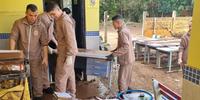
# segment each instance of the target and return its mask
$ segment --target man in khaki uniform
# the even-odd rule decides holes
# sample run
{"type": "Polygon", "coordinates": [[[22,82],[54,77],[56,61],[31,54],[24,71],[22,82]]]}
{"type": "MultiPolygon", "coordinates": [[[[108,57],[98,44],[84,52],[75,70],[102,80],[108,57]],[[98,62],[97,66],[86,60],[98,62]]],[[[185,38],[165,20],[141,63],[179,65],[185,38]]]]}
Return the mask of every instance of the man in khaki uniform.
{"type": "Polygon", "coordinates": [[[190,39],[190,35],[192,27],[192,22],[190,22],[189,25],[189,30],[186,34],[185,33],[181,39],[181,41],[179,51],[179,56],[178,63],[181,67],[185,65],[186,63],[187,65],[188,53],[189,43],[190,39]]]}
{"type": "Polygon", "coordinates": [[[75,81],[74,65],[75,57],[78,51],[77,46],[75,34],[75,30],[73,24],[73,23],[69,15],[68,15],[60,9],[58,5],[54,3],[52,3],[49,7],[47,11],[48,13],[49,11],[50,15],[54,16],[55,20],[56,28],[56,36],[58,43],[58,54],[55,79],[56,89],[57,92],[66,92],[66,90],[72,93],[72,96],[75,97],[76,88],[75,81]]]}
{"type": "Polygon", "coordinates": [[[72,20],[74,29],[75,29],[76,23],[76,22],[72,16],[71,10],[68,8],[63,8],[62,11],[63,11],[70,16],[71,20],[72,20]]]}
{"type": "MultiPolygon", "coordinates": [[[[55,77],[55,72],[56,62],[57,54],[56,56],[57,51],[56,46],[57,48],[57,41],[54,36],[54,19],[46,12],[44,12],[38,16],[40,20],[45,26],[46,29],[48,33],[49,39],[49,44],[48,48],[49,52],[48,56],[49,64],[49,73],[50,73],[52,77],[49,77],[53,79],[51,80],[54,81],[55,77]]],[[[48,72],[44,72],[44,74],[48,74],[48,72]]],[[[46,6],[48,6],[47,4],[46,6]]]]}
{"type": "Polygon", "coordinates": [[[120,65],[120,67],[118,75],[118,84],[119,92],[127,91],[126,90],[131,87],[129,87],[131,83],[132,70],[133,64],[135,60],[133,48],[132,41],[132,37],[130,32],[126,27],[122,18],[120,15],[117,15],[112,18],[113,22],[113,24],[114,28],[118,30],[118,44],[116,49],[114,51],[113,49],[113,54],[110,56],[117,56],[118,58],[118,62],[120,65]]]}
{"type": "Polygon", "coordinates": [[[49,38],[49,41],[53,41],[55,44],[56,45],[57,45],[57,41],[54,36],[53,34],[54,30],[54,21],[52,17],[46,12],[43,12],[43,13],[39,15],[39,18],[41,22],[45,25],[45,27],[47,30],[49,38]]]}
{"type": "Polygon", "coordinates": [[[48,76],[46,75],[42,75],[43,71],[45,71],[47,70],[48,62],[47,47],[48,43],[48,37],[47,32],[44,25],[37,19],[38,13],[37,6],[33,4],[29,4],[26,8],[26,16],[23,18],[16,20],[12,28],[10,38],[10,49],[12,50],[16,49],[16,47],[16,46],[20,46],[17,49],[22,50],[23,50],[25,56],[28,61],[29,61],[30,67],[31,76],[33,88],[33,93],[34,97],[33,100],[41,100],[42,98],[43,92],[42,90],[47,88],[50,86],[45,86],[44,82],[45,83],[48,83],[48,76]]]}

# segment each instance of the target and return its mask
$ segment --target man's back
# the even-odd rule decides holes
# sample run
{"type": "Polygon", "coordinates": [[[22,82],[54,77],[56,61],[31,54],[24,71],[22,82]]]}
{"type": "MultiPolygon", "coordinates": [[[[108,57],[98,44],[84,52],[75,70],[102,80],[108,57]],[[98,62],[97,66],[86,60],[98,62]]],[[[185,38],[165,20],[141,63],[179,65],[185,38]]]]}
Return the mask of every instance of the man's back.
{"type": "Polygon", "coordinates": [[[182,58],[183,64],[187,64],[188,52],[189,42],[190,38],[190,34],[188,33],[186,33],[186,35],[185,33],[181,39],[180,47],[179,51],[180,49],[180,52],[184,53],[182,55],[182,58]]]}
{"type": "Polygon", "coordinates": [[[56,35],[58,42],[58,52],[62,52],[69,53],[66,55],[76,55],[77,51],[78,53],[76,38],[75,34],[75,30],[73,26],[73,23],[71,19],[67,14],[63,13],[63,15],[57,20],[56,21],[56,35]]]}
{"type": "Polygon", "coordinates": [[[120,52],[126,52],[125,54],[120,56],[119,59],[119,63],[124,64],[128,64],[133,63],[135,59],[134,54],[132,42],[132,37],[129,30],[126,26],[123,26],[121,30],[118,31],[118,37],[119,35],[118,40],[118,48],[123,47],[124,49],[120,52]]]}
{"type": "Polygon", "coordinates": [[[45,26],[47,28],[50,26],[53,21],[53,17],[52,19],[46,12],[43,13],[38,16],[39,19],[45,26]]]}

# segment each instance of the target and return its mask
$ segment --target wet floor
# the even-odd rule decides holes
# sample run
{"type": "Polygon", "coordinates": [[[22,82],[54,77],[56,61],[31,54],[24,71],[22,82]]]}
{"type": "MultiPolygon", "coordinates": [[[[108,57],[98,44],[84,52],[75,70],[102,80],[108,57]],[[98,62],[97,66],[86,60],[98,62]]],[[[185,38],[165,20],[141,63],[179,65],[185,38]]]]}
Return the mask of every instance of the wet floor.
{"type": "Polygon", "coordinates": [[[86,82],[80,81],[82,82],[77,82],[77,90],[76,94],[77,98],[82,99],[91,99],[95,97],[99,97],[104,98],[109,96],[110,94],[111,96],[109,89],[105,86],[107,85],[103,85],[106,83],[102,83],[100,80],[96,79],[88,82],[86,82]]]}
{"type": "MultiPolygon", "coordinates": [[[[136,61],[133,67],[133,72],[131,88],[136,89],[142,89],[151,92],[153,92],[152,87],[152,78],[156,79],[174,91],[179,94],[181,94],[182,78],[182,72],[166,73],[167,69],[157,69],[153,68],[156,66],[153,64],[147,65],[140,62],[136,61]]],[[[104,88],[108,86],[102,86],[99,81],[99,79],[97,79],[94,81],[87,82],[81,81],[82,82],[77,82],[77,92],[76,94],[78,99],[89,100],[95,96],[100,97],[105,94],[104,98],[108,96],[108,97],[110,96],[111,97],[116,96],[117,90],[117,78],[113,78],[115,79],[112,84],[112,85],[114,92],[112,92],[112,95],[108,94],[111,92],[109,91],[108,91],[109,93],[105,93],[106,90],[107,92],[107,87],[106,89],[104,88]]],[[[117,73],[116,71],[114,75],[118,74],[117,73]]],[[[106,82],[101,82],[104,83],[106,82]]],[[[94,98],[93,100],[95,100],[94,98]]]]}
{"type": "Polygon", "coordinates": [[[77,98],[86,99],[87,99],[91,98],[95,96],[99,96],[98,86],[99,88],[98,83],[97,81],[92,81],[94,82],[78,82],[77,85],[77,90],[76,94],[77,98]]]}

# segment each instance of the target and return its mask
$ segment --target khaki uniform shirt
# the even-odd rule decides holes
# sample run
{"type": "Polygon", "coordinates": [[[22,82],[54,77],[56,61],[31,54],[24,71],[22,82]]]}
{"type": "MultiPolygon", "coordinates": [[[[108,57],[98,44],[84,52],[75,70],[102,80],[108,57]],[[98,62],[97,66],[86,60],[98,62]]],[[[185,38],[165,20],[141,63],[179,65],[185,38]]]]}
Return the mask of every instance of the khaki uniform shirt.
{"type": "Polygon", "coordinates": [[[43,47],[48,45],[48,39],[47,30],[46,30],[44,25],[38,20],[32,25],[28,24],[28,23],[25,17],[15,21],[13,26],[11,32],[10,38],[15,40],[18,46],[19,51],[20,50],[23,50],[24,53],[26,58],[32,60],[37,60],[42,58],[42,53],[43,47]]]}
{"type": "Polygon", "coordinates": [[[124,65],[128,64],[132,64],[135,60],[134,52],[133,50],[132,37],[130,31],[125,27],[127,26],[123,26],[119,31],[118,29],[118,44],[116,49],[113,54],[114,55],[118,57],[118,60],[119,64],[124,65]]]}
{"type": "Polygon", "coordinates": [[[74,23],[71,19],[69,15],[67,15],[64,11],[62,15],[62,16],[56,20],[56,38],[58,42],[58,54],[70,56],[75,56],[77,53],[78,52],[76,39],[75,32],[75,27],[74,23]]]}
{"type": "Polygon", "coordinates": [[[185,33],[181,39],[180,48],[179,47],[179,52],[180,52],[184,53],[182,54],[182,58],[181,58],[183,62],[183,64],[187,64],[188,54],[188,49],[189,45],[190,35],[191,34],[187,33],[186,34],[185,33]]]}

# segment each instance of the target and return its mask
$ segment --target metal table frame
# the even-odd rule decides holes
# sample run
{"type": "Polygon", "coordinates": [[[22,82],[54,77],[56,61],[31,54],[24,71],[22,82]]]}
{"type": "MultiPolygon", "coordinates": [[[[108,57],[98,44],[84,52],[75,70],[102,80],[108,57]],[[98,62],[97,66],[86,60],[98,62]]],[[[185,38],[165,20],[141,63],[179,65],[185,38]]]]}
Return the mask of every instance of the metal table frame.
{"type": "Polygon", "coordinates": [[[135,46],[136,54],[136,59],[139,59],[139,54],[141,54],[141,48],[145,48],[145,50],[143,54],[144,56],[144,62],[146,62],[146,51],[145,53],[146,49],[146,44],[141,42],[135,42],[135,46]]]}
{"type": "Polygon", "coordinates": [[[145,50],[143,54],[144,56],[144,62],[145,62],[149,63],[149,59],[150,49],[152,49],[156,50],[156,48],[163,47],[175,46],[179,46],[180,44],[180,39],[176,39],[178,40],[145,40],[141,41],[137,40],[133,41],[134,42],[136,51],[137,51],[136,58],[137,60],[139,57],[139,53],[141,53],[141,48],[145,48],[145,50]],[[156,44],[152,43],[154,42],[158,42],[156,44]]]}
{"type": "Polygon", "coordinates": [[[178,48],[163,47],[162,47],[161,48],[157,48],[156,51],[156,63],[157,67],[155,68],[162,68],[161,65],[161,56],[160,58],[161,53],[167,54],[168,56],[168,66],[167,67],[169,68],[168,72],[172,72],[172,68],[171,70],[172,66],[172,61],[173,55],[174,53],[178,53],[178,48]]]}
{"type": "MultiPolygon", "coordinates": [[[[111,52],[107,51],[93,50],[79,49],[79,53],[75,56],[82,57],[97,59],[107,60],[107,57],[105,57],[111,54],[111,52]],[[99,54],[98,56],[98,53],[102,53],[101,57],[99,54]],[[95,53],[97,54],[94,54],[95,53]]],[[[113,69],[116,69],[117,65],[117,60],[118,59],[114,58],[110,61],[110,72],[108,76],[109,83],[108,86],[109,84],[108,88],[111,89],[112,89],[112,75],[113,69]]]]}
{"type": "Polygon", "coordinates": [[[144,63],[145,63],[149,64],[150,62],[150,55],[151,49],[156,50],[156,65],[157,67],[155,68],[161,68],[160,65],[160,54],[163,53],[168,54],[168,63],[169,71],[167,72],[173,72],[171,71],[172,63],[172,57],[173,53],[179,52],[178,51],[178,49],[170,51],[168,51],[160,49],[160,48],[164,48],[177,47],[180,45],[180,39],[176,39],[178,40],[151,40],[141,41],[143,42],[139,41],[133,41],[136,43],[134,43],[136,48],[135,48],[137,52],[136,57],[137,60],[139,57],[140,52],[141,54],[141,48],[144,48],[144,54],[143,52],[144,58],[144,63]],[[153,43],[154,42],[156,43],[153,43]]]}
{"type": "Polygon", "coordinates": [[[151,49],[156,50],[158,49],[156,48],[160,48],[167,47],[165,48],[170,47],[168,48],[173,47],[177,47],[181,44],[179,43],[171,43],[167,44],[168,43],[164,44],[160,44],[156,45],[152,44],[147,44],[146,48],[147,56],[147,62],[149,65],[150,61],[150,51],[151,49]]]}

